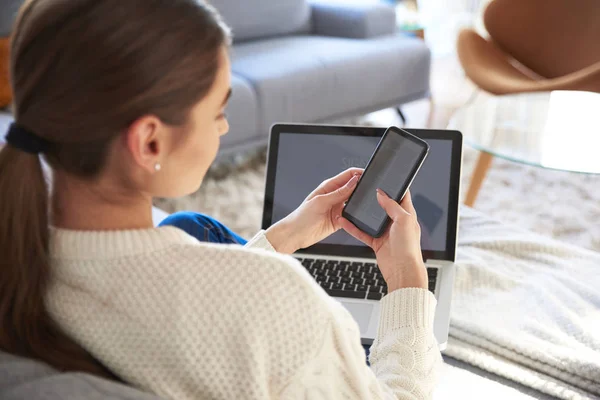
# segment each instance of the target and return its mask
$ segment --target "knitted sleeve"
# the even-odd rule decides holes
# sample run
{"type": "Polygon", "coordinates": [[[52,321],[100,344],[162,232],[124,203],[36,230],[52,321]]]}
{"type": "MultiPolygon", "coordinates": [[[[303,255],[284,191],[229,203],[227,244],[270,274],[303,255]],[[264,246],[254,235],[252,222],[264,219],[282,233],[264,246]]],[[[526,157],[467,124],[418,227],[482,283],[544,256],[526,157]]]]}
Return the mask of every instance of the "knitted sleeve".
{"type": "Polygon", "coordinates": [[[265,231],[261,230],[243,247],[249,248],[253,248],[266,250],[271,251],[276,251],[266,237],[265,231]]]}
{"type": "Polygon", "coordinates": [[[312,398],[312,394],[318,393],[321,399],[431,399],[437,382],[442,360],[433,332],[433,316],[435,308],[435,298],[424,289],[401,289],[387,295],[382,301],[382,310],[378,336],[371,349],[370,368],[365,364],[365,353],[360,342],[359,328],[348,312],[338,303],[329,305],[331,321],[323,335],[320,350],[294,378],[284,390],[282,398],[312,398]]]}
{"type": "Polygon", "coordinates": [[[408,288],[395,291],[384,297],[381,302],[381,315],[377,337],[371,348],[370,360],[372,371],[380,383],[385,398],[420,399],[431,399],[442,364],[442,358],[433,331],[436,300],[432,293],[425,289],[408,288]]]}

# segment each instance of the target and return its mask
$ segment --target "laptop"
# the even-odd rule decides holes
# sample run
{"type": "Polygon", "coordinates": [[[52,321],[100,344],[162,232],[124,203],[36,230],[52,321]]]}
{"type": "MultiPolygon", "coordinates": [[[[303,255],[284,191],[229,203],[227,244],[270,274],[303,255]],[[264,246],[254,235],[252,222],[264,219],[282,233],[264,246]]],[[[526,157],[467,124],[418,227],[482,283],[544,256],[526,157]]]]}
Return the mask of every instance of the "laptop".
{"type": "MultiPolygon", "coordinates": [[[[279,124],[272,126],[269,143],[262,228],[266,229],[295,210],[321,182],[351,167],[365,167],[386,129],[381,127],[279,124]]],[[[462,135],[459,131],[406,129],[430,144],[429,154],[411,186],[411,194],[422,230],[421,247],[429,278],[429,288],[438,301],[434,323],[434,333],[441,350],[447,346],[450,310],[455,272],[455,261],[457,241],[459,196],[462,154],[462,135]]],[[[380,312],[379,302],[387,293],[387,287],[377,267],[374,251],[342,230],[310,247],[293,254],[327,293],[337,298],[349,311],[359,325],[363,344],[370,345],[376,336],[380,312]]]]}

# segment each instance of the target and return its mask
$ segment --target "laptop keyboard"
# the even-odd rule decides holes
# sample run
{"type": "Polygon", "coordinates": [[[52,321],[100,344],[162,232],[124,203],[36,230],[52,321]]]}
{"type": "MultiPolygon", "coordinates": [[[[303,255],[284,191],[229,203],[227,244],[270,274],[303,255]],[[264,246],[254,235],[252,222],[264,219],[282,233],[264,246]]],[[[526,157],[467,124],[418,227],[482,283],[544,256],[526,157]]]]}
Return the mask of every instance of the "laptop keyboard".
{"type": "MultiPolygon", "coordinates": [[[[340,297],[362,299],[379,300],[386,295],[388,289],[376,263],[362,262],[355,262],[319,259],[309,259],[297,258],[302,264],[328,294],[335,297],[340,297]]],[[[429,280],[428,284],[430,292],[434,292],[436,284],[438,270],[435,268],[427,268],[429,280]]]]}

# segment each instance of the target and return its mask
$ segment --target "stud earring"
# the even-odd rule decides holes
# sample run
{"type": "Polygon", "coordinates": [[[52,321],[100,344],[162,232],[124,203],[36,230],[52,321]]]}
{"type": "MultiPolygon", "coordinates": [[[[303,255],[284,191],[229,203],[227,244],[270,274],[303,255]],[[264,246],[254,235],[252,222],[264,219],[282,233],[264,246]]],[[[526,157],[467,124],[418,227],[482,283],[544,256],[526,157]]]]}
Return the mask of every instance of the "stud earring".
{"type": "Polygon", "coordinates": [[[157,162],[154,166],[155,171],[157,171],[157,172],[161,170],[161,164],[157,162]]]}

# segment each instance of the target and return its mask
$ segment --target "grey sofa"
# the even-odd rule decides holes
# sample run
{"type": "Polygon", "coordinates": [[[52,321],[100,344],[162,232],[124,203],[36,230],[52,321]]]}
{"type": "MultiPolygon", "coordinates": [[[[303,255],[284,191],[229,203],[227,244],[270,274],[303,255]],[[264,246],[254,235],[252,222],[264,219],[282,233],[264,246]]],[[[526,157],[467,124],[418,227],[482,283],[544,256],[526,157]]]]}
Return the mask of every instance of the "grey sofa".
{"type": "Polygon", "coordinates": [[[44,364],[17,357],[0,352],[0,399],[5,400],[83,400],[104,400],[108,399],[131,400],[160,400],[156,396],[134,389],[128,386],[87,375],[79,373],[66,373],[60,374],[44,364]]]}
{"type": "Polygon", "coordinates": [[[0,37],[6,37],[10,35],[11,30],[11,26],[18,9],[23,2],[23,0],[2,0],[0,3],[0,37]]]}
{"type": "Polygon", "coordinates": [[[212,4],[218,9],[233,30],[235,41],[232,51],[233,89],[234,94],[228,112],[231,132],[222,139],[222,151],[226,152],[266,142],[270,126],[276,122],[298,122],[305,123],[326,122],[402,104],[429,96],[430,52],[424,42],[397,32],[394,7],[379,1],[350,2],[317,0],[212,0],[212,4]]]}
{"type": "MultiPolygon", "coordinates": [[[[232,86],[234,95],[227,111],[230,124],[230,133],[222,138],[221,154],[230,154],[249,147],[266,144],[270,126],[276,122],[318,123],[354,116],[420,99],[429,96],[430,52],[424,42],[397,32],[394,8],[387,3],[371,0],[345,2],[338,0],[210,0],[234,31],[235,40],[232,51],[232,86]]],[[[2,9],[4,17],[0,19],[0,31],[8,31],[6,13],[14,11],[22,0],[7,0],[12,6],[2,9]]]]}

